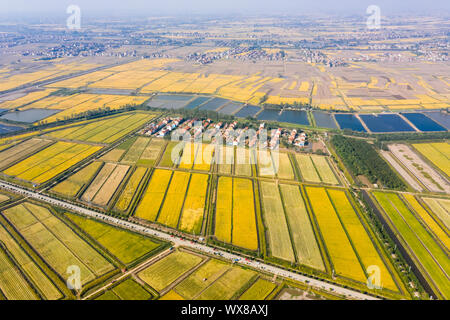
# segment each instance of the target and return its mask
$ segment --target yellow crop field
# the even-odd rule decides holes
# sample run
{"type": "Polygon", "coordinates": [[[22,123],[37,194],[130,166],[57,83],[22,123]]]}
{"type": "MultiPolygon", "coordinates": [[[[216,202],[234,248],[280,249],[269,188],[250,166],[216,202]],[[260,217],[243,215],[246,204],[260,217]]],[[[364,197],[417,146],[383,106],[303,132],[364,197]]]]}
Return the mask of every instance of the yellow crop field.
{"type": "Polygon", "coordinates": [[[444,224],[447,229],[447,233],[450,228],[450,201],[449,199],[427,198],[423,198],[423,199],[440,221],[444,224]]]}
{"type": "Polygon", "coordinates": [[[198,174],[192,174],[182,212],[180,222],[179,229],[189,233],[200,234],[202,226],[204,212],[206,203],[206,199],[208,187],[208,182],[209,178],[208,175],[198,174]]]}
{"type": "Polygon", "coordinates": [[[233,178],[233,226],[232,243],[236,246],[252,250],[258,250],[258,238],[256,222],[254,198],[253,185],[252,181],[247,179],[233,178]]]}
{"type": "Polygon", "coordinates": [[[389,271],[384,262],[378,253],[374,244],[370,238],[356,213],[348,199],[346,193],[340,190],[335,190],[329,189],[328,193],[335,207],[343,225],[348,233],[349,238],[360,258],[362,263],[367,270],[371,266],[375,266],[379,268],[380,271],[381,287],[397,292],[398,289],[389,271]]]}
{"type": "Polygon", "coordinates": [[[184,146],[179,166],[179,168],[187,169],[191,169],[193,166],[195,157],[200,145],[188,142],[184,146]]]}
{"type": "Polygon", "coordinates": [[[68,197],[75,197],[78,193],[94,175],[98,171],[102,164],[101,162],[93,162],[93,163],[71,176],[51,189],[51,191],[68,197]]]}
{"type": "Polygon", "coordinates": [[[166,195],[164,202],[159,215],[156,221],[162,224],[173,228],[177,228],[179,219],[190,177],[190,174],[185,172],[176,171],[174,172],[168,189],[166,195]]]}
{"type": "Polygon", "coordinates": [[[280,179],[293,180],[295,179],[295,177],[291,162],[287,153],[283,153],[279,152],[275,153],[272,152],[272,158],[278,157],[278,169],[276,166],[276,161],[274,161],[274,165],[277,175],[280,179]]]}
{"type": "Polygon", "coordinates": [[[337,185],[339,183],[326,157],[314,155],[311,155],[311,160],[313,161],[314,165],[317,170],[322,182],[329,184],[337,185]]]}
{"type": "Polygon", "coordinates": [[[25,96],[18,98],[14,100],[5,101],[0,103],[0,109],[14,109],[46,97],[56,90],[50,89],[45,89],[47,90],[37,91],[31,92],[26,94],[25,96]]]}
{"type": "Polygon", "coordinates": [[[409,194],[404,194],[403,196],[412,208],[417,214],[420,218],[436,236],[438,240],[442,242],[445,247],[449,250],[450,248],[450,239],[447,234],[445,228],[437,223],[430,214],[427,210],[426,211],[413,195],[409,194]]]}
{"type": "Polygon", "coordinates": [[[329,255],[331,259],[335,273],[339,275],[365,283],[367,278],[347,236],[343,228],[335,210],[324,188],[306,187],[306,192],[311,204],[312,209],[316,218],[329,255]]]}
{"type": "Polygon", "coordinates": [[[424,143],[422,144],[413,144],[413,147],[417,150],[426,158],[449,177],[450,177],[450,144],[446,143],[424,143]]]}
{"type": "Polygon", "coordinates": [[[214,149],[215,148],[214,144],[202,144],[198,149],[195,157],[193,170],[197,170],[204,171],[208,171],[210,170],[213,159],[214,149]]]}
{"type": "Polygon", "coordinates": [[[166,170],[156,169],[153,173],[150,182],[147,187],[143,194],[140,202],[136,210],[135,215],[138,219],[139,218],[155,222],[162,203],[172,175],[172,171],[166,170]]]}
{"type": "Polygon", "coordinates": [[[42,183],[48,181],[69,168],[92,155],[94,153],[102,148],[88,145],[63,142],[58,142],[35,154],[4,171],[5,174],[36,183],[42,183]]]}
{"type": "Polygon", "coordinates": [[[225,242],[231,243],[232,218],[233,192],[232,194],[233,182],[233,178],[227,177],[220,177],[218,181],[215,220],[215,226],[214,233],[218,240],[225,242]]]}
{"type": "Polygon", "coordinates": [[[132,175],[129,180],[127,184],[121,194],[119,199],[115,205],[116,209],[123,212],[127,210],[130,205],[133,198],[141,182],[147,171],[147,169],[142,167],[138,167],[132,175]]]}
{"type": "Polygon", "coordinates": [[[315,168],[310,156],[301,154],[296,154],[296,158],[299,169],[304,181],[311,182],[320,183],[321,181],[319,176],[315,168]]]}

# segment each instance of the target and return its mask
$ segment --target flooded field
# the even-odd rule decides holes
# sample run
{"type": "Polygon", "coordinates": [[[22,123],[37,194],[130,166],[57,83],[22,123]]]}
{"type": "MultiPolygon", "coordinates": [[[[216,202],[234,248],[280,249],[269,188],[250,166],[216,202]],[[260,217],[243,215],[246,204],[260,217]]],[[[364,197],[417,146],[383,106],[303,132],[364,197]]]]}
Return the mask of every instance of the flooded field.
{"type": "Polygon", "coordinates": [[[399,115],[395,114],[381,114],[377,115],[365,114],[360,114],[359,116],[369,129],[373,132],[379,133],[390,132],[414,132],[415,130],[403,119],[399,115]]]}
{"type": "Polygon", "coordinates": [[[62,110],[48,109],[27,109],[29,110],[22,111],[10,112],[3,115],[0,118],[1,119],[18,122],[27,123],[33,123],[44,119],[61,111],[62,110]]]}
{"type": "Polygon", "coordinates": [[[426,112],[425,114],[430,118],[435,121],[439,124],[446,128],[448,130],[450,130],[450,114],[449,114],[445,112],[436,111],[432,112],[426,112]]]}
{"type": "Polygon", "coordinates": [[[401,114],[414,124],[420,131],[429,132],[443,131],[447,131],[447,129],[437,123],[433,120],[429,118],[425,115],[421,113],[403,113],[401,114]]]}
{"type": "Polygon", "coordinates": [[[335,118],[339,125],[341,129],[349,129],[355,131],[366,132],[365,128],[363,126],[356,116],[352,114],[335,114],[335,118]]]}
{"type": "Polygon", "coordinates": [[[317,111],[313,111],[313,116],[318,127],[333,129],[338,129],[338,127],[334,119],[332,114],[317,111]]]}
{"type": "Polygon", "coordinates": [[[279,116],[277,121],[290,123],[302,125],[310,125],[310,123],[306,111],[288,110],[285,111],[284,110],[280,116],[279,116]]]}
{"type": "Polygon", "coordinates": [[[256,106],[248,105],[243,108],[236,113],[235,116],[239,118],[245,118],[249,116],[254,116],[262,109],[256,106]]]}

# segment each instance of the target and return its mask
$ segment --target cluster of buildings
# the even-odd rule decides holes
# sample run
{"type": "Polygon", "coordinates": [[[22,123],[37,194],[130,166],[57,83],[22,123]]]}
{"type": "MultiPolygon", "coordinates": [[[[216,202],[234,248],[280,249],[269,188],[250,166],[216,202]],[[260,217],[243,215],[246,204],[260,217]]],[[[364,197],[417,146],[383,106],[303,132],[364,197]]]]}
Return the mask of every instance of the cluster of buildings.
{"type": "Polygon", "coordinates": [[[307,136],[305,132],[297,133],[299,132],[295,129],[293,129],[290,133],[287,139],[288,143],[289,144],[300,148],[305,147],[307,136]]]}
{"type": "Polygon", "coordinates": [[[295,129],[291,130],[281,128],[265,131],[265,124],[261,123],[256,131],[247,127],[238,128],[238,121],[226,122],[214,122],[210,119],[200,120],[195,118],[191,119],[167,117],[156,122],[151,123],[141,130],[140,134],[148,136],[153,136],[161,138],[166,137],[177,128],[177,136],[180,138],[187,133],[195,141],[208,141],[214,143],[219,142],[216,140],[221,139],[224,144],[231,146],[243,146],[273,149],[276,149],[279,145],[282,137],[286,139],[288,144],[301,148],[305,147],[307,139],[307,135],[303,132],[299,132],[295,129]]]}

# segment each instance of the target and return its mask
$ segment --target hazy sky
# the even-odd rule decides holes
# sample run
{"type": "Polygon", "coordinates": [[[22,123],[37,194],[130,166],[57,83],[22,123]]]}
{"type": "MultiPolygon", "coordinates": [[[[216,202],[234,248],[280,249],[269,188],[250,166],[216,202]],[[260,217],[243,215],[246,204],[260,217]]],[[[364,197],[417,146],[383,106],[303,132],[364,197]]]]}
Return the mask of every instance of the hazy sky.
{"type": "Polygon", "coordinates": [[[168,14],[172,15],[185,14],[220,14],[239,13],[244,14],[261,13],[265,14],[278,13],[294,14],[311,13],[326,13],[365,14],[365,9],[372,4],[378,5],[385,14],[393,13],[398,14],[411,12],[426,13],[431,12],[450,13],[450,0],[444,0],[335,0],[0,0],[0,14],[27,14],[32,13],[41,14],[64,14],[68,5],[73,4],[79,5],[83,13],[91,16],[103,13],[151,15],[168,14]]]}

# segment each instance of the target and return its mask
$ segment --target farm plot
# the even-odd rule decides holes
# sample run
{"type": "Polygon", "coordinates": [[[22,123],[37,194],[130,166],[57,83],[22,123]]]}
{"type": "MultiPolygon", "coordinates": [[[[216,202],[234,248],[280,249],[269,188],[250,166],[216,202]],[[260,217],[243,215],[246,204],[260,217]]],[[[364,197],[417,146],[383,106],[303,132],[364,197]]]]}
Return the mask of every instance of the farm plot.
{"type": "Polygon", "coordinates": [[[89,165],[71,176],[51,189],[52,192],[68,197],[73,198],[81,191],[94,176],[99,170],[102,165],[102,162],[94,162],[89,165]]]}
{"type": "Polygon", "coordinates": [[[164,202],[157,219],[157,222],[172,228],[177,228],[178,223],[186,192],[189,183],[190,177],[190,173],[180,172],[178,171],[173,173],[171,181],[165,197],[164,202]]]}
{"type": "Polygon", "coordinates": [[[169,184],[172,176],[172,171],[166,170],[156,169],[153,174],[149,183],[141,198],[141,200],[135,211],[135,216],[142,219],[152,221],[156,221],[158,214],[166,193],[169,184]]]}
{"type": "Polygon", "coordinates": [[[310,156],[301,154],[296,154],[296,159],[300,173],[304,181],[310,182],[319,183],[321,182],[320,178],[314,166],[314,165],[310,156]]]}
{"type": "Polygon", "coordinates": [[[270,293],[274,291],[277,286],[276,284],[267,280],[260,278],[253,284],[253,285],[240,296],[239,300],[264,300],[270,293]]]}
{"type": "Polygon", "coordinates": [[[205,209],[209,178],[208,175],[198,174],[192,174],[182,211],[180,220],[179,225],[179,230],[190,233],[200,234],[201,232],[204,214],[205,209]]]}
{"type": "Polygon", "coordinates": [[[10,199],[8,196],[1,194],[0,195],[0,204],[4,202],[5,202],[10,199]]]}
{"type": "Polygon", "coordinates": [[[159,292],[160,292],[166,288],[184,274],[195,267],[203,261],[202,257],[182,251],[177,251],[158,261],[139,273],[138,277],[159,292]]]}
{"type": "Polygon", "coordinates": [[[83,160],[87,158],[102,148],[88,145],[64,142],[58,142],[29,157],[4,171],[5,175],[14,176],[20,179],[40,184],[45,182],[51,179],[83,160]]]}
{"type": "Polygon", "coordinates": [[[429,160],[436,167],[444,173],[450,178],[450,145],[447,143],[428,143],[426,144],[413,144],[413,147],[420,152],[421,155],[429,160]]]}
{"type": "Polygon", "coordinates": [[[91,203],[101,206],[106,206],[109,202],[127,173],[130,166],[107,163],[103,167],[102,169],[94,180],[83,195],[82,200],[91,203]]]}
{"type": "Polygon", "coordinates": [[[394,156],[429,190],[433,192],[443,192],[450,193],[450,186],[448,182],[440,175],[429,165],[416,154],[409,146],[402,144],[392,144],[394,145],[389,145],[389,149],[394,156]]]}
{"type": "Polygon", "coordinates": [[[150,140],[149,138],[142,137],[138,137],[134,143],[128,150],[123,157],[121,161],[122,163],[129,164],[135,164],[140,158],[142,154],[146,148],[150,140]]]}
{"type": "Polygon", "coordinates": [[[128,265],[143,257],[146,257],[156,250],[160,245],[160,244],[145,236],[122,229],[86,218],[80,216],[72,213],[66,213],[65,216],[83,231],[104,247],[109,252],[125,265],[128,265]]]}
{"type": "Polygon", "coordinates": [[[275,177],[276,173],[275,162],[273,161],[271,152],[267,150],[258,150],[257,153],[257,159],[258,175],[264,177],[275,177]]]}
{"type": "Polygon", "coordinates": [[[248,148],[238,147],[237,147],[235,151],[235,174],[238,176],[245,176],[249,177],[252,176],[252,164],[255,164],[255,156],[254,151],[248,148]]]}
{"type": "Polygon", "coordinates": [[[403,194],[404,197],[408,204],[415,212],[420,218],[423,222],[431,231],[434,234],[438,241],[441,241],[444,246],[449,250],[450,248],[450,239],[448,235],[448,229],[437,222],[433,216],[423,207],[413,195],[409,194],[403,194]]]}
{"type": "Polygon", "coordinates": [[[233,173],[234,157],[234,147],[225,146],[221,146],[216,149],[215,158],[216,156],[216,162],[218,165],[218,172],[221,174],[228,174],[228,175],[233,173]]]}
{"type": "Polygon", "coordinates": [[[179,142],[169,142],[166,148],[159,164],[160,167],[164,167],[171,168],[178,164],[179,164],[181,157],[181,152],[183,148],[181,143],[179,142]]]}
{"type": "Polygon", "coordinates": [[[9,300],[37,300],[38,298],[31,287],[20,273],[18,269],[8,257],[5,251],[0,247],[0,288],[5,296],[9,300]]]}
{"type": "Polygon", "coordinates": [[[290,227],[290,231],[296,254],[297,260],[300,263],[319,270],[325,271],[325,269],[321,254],[314,232],[306,207],[298,186],[292,185],[285,185],[281,184],[280,189],[284,205],[287,220],[290,227]]]}
{"type": "Polygon", "coordinates": [[[445,226],[448,231],[450,228],[450,200],[446,199],[428,198],[423,198],[423,199],[437,217],[445,226]]]}
{"type": "Polygon", "coordinates": [[[339,183],[326,157],[314,155],[311,155],[311,158],[318,173],[323,183],[335,185],[339,184],[339,183]]]}
{"type": "Polygon", "coordinates": [[[195,157],[193,169],[195,170],[204,171],[210,171],[211,166],[213,161],[213,156],[215,148],[215,144],[201,144],[201,147],[198,148],[195,157]]]}
{"type": "Polygon", "coordinates": [[[257,222],[256,222],[254,198],[252,180],[237,178],[220,177],[218,182],[217,193],[215,223],[215,234],[218,240],[230,243],[239,247],[251,250],[258,250],[257,222]]]}
{"type": "Polygon", "coordinates": [[[199,294],[213,283],[225,273],[231,269],[230,265],[218,260],[212,259],[204,264],[196,270],[184,280],[173,289],[174,291],[185,299],[194,300],[199,294]]]}
{"type": "Polygon", "coordinates": [[[377,266],[380,272],[379,274],[382,281],[381,286],[397,293],[398,289],[387,267],[374,244],[370,238],[360,219],[349,201],[345,191],[328,189],[328,194],[336,210],[341,222],[347,233],[349,239],[353,245],[354,249],[358,255],[361,262],[366,271],[371,266],[377,266]]]}
{"type": "Polygon", "coordinates": [[[274,165],[275,171],[278,177],[278,178],[286,180],[293,180],[296,178],[295,177],[291,162],[287,153],[283,153],[277,152],[276,153],[272,152],[272,157],[274,161],[274,165]],[[274,157],[278,157],[278,161],[276,161],[274,157]]]}
{"type": "Polygon", "coordinates": [[[137,165],[148,166],[152,166],[156,164],[156,162],[160,155],[166,143],[164,140],[160,139],[152,139],[145,149],[141,155],[140,159],[138,160],[137,165]]]}
{"type": "Polygon", "coordinates": [[[450,263],[447,255],[428,232],[407,207],[397,194],[390,193],[374,192],[373,194],[387,216],[389,222],[398,237],[405,243],[404,248],[413,259],[426,279],[435,292],[445,299],[449,299],[450,295],[450,284],[448,277],[450,270],[450,263]]]}
{"type": "Polygon", "coordinates": [[[115,209],[120,212],[126,212],[130,205],[143,179],[147,172],[147,169],[142,167],[138,167],[133,173],[128,181],[115,205],[115,209]]]}
{"type": "Polygon", "coordinates": [[[410,173],[401,166],[394,158],[391,153],[387,151],[381,150],[380,152],[381,154],[385,159],[401,176],[411,187],[417,191],[422,192],[424,191],[424,188],[412,177],[410,173]]]}
{"type": "Polygon", "coordinates": [[[260,186],[264,217],[268,233],[268,242],[272,256],[288,261],[294,262],[295,258],[292,245],[288,226],[284,212],[283,204],[279,193],[277,184],[270,182],[260,182],[260,186]]]}
{"type": "Polygon", "coordinates": [[[235,267],[230,270],[217,280],[210,286],[203,291],[197,298],[197,300],[229,300],[233,298],[245,285],[251,282],[255,278],[257,274],[253,271],[235,267]]]}
{"type": "Polygon", "coordinates": [[[349,239],[330,200],[326,191],[324,188],[306,187],[306,192],[316,219],[329,256],[333,265],[333,269],[336,274],[364,283],[366,282],[367,278],[349,239]]]}
{"type": "Polygon", "coordinates": [[[87,124],[80,125],[76,128],[70,128],[50,133],[49,136],[60,139],[91,142],[94,143],[111,143],[116,141],[139,128],[154,118],[157,114],[149,113],[133,113],[109,118],[104,120],[90,122],[87,124]]]}
{"type": "MultiPolygon", "coordinates": [[[[8,252],[13,258],[17,264],[21,266],[22,270],[41,294],[44,299],[51,300],[61,299],[63,295],[61,293],[40,268],[30,257],[18,243],[4,227],[0,224],[0,240],[6,248],[8,252]]],[[[1,288],[4,293],[10,289],[1,288]]]]}
{"type": "Polygon", "coordinates": [[[81,273],[81,283],[85,284],[98,277],[116,268],[98,252],[80,237],[59,219],[54,216],[47,208],[25,202],[14,207],[9,208],[2,213],[34,249],[62,278],[66,279],[68,276],[66,272],[68,267],[74,265],[79,266],[81,273]]]}
{"type": "Polygon", "coordinates": [[[179,168],[186,169],[192,169],[193,165],[194,165],[194,161],[198,151],[200,148],[200,144],[192,143],[189,142],[184,145],[181,158],[180,161],[179,168]]]}
{"type": "Polygon", "coordinates": [[[95,300],[136,300],[138,301],[149,300],[153,298],[153,295],[148,291],[141,285],[132,278],[129,278],[124,281],[110,289],[106,291],[101,295],[95,298],[95,300]]]}
{"type": "Polygon", "coordinates": [[[6,168],[14,163],[27,156],[36,152],[42,148],[48,146],[51,142],[50,140],[30,139],[1,152],[0,153],[0,168],[6,168]]]}

